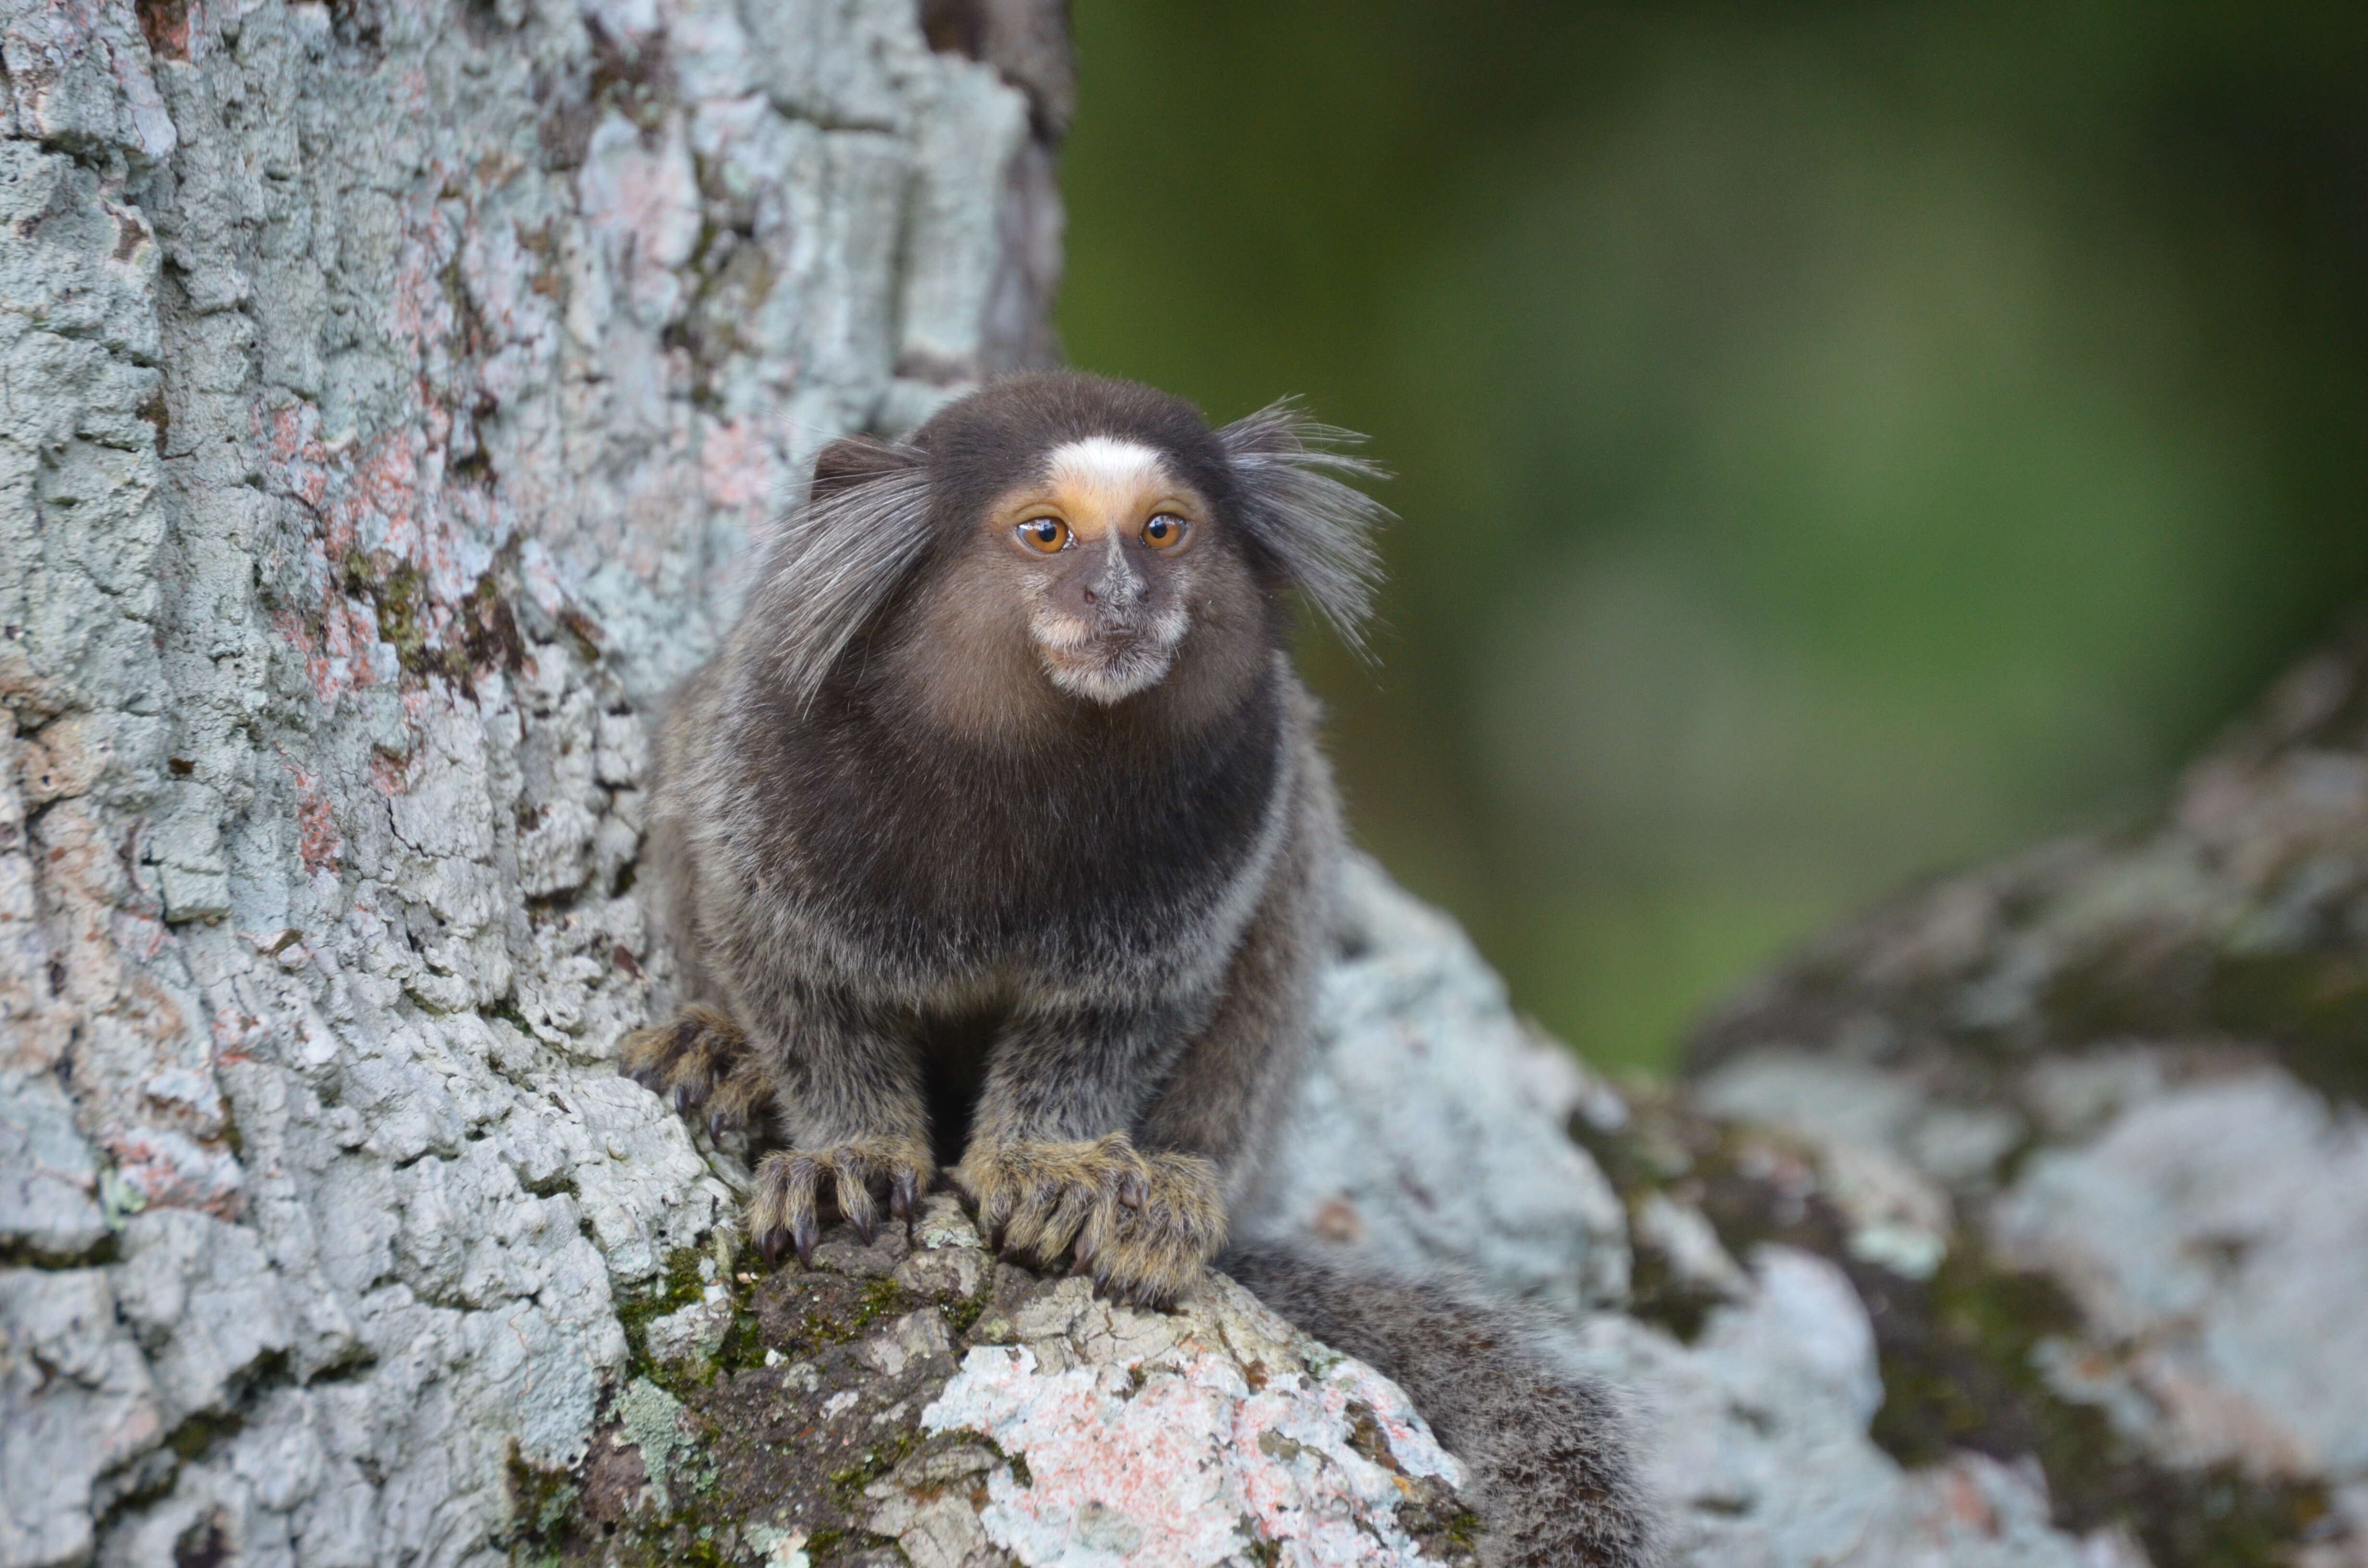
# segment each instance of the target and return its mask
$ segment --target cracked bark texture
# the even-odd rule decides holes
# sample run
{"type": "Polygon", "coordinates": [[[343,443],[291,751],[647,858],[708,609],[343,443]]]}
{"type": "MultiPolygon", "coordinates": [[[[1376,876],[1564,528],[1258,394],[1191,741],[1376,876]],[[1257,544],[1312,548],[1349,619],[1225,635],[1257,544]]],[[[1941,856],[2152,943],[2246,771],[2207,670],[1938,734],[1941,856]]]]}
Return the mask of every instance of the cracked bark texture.
{"type": "Polygon", "coordinates": [[[712,1232],[728,1199],[672,1118],[607,1063],[665,973],[630,895],[650,701],[708,649],[734,603],[734,565],[814,448],[848,430],[903,428],[983,371],[1047,358],[1060,219],[1051,160],[1069,104],[1061,16],[1042,3],[933,9],[934,41],[907,0],[6,0],[0,12],[0,1563],[459,1562],[495,1560],[511,1521],[509,1468],[576,1462],[627,1355],[618,1301],[712,1232]]]}

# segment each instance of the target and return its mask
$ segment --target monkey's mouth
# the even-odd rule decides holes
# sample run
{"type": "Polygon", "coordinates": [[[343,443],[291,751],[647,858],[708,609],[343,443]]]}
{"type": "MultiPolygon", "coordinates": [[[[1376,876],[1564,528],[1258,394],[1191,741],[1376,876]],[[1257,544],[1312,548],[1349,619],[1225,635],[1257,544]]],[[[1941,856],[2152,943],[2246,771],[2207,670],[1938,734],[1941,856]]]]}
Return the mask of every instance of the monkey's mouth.
{"type": "Polygon", "coordinates": [[[1053,683],[1069,694],[1108,705],[1148,688],[1162,680],[1172,665],[1184,629],[1183,617],[1161,617],[1141,622],[1095,625],[1066,617],[1042,616],[1031,627],[1044,667],[1053,683]]]}

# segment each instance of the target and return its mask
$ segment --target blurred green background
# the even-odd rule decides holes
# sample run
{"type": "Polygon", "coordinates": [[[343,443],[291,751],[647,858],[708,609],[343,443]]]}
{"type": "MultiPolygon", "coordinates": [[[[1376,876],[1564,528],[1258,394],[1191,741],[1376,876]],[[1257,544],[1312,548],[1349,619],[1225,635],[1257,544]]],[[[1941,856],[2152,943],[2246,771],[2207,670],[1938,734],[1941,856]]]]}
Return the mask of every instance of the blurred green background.
{"type": "Polygon", "coordinates": [[[1308,648],[1358,834],[1408,885],[1462,915],[1527,1010],[1607,1067],[1664,1068],[1689,1016],[1791,941],[1904,880],[2068,829],[2128,821],[2281,662],[2335,625],[2368,581],[2368,7],[2262,5],[1547,5],[1360,0],[1076,0],[1082,102],[1064,171],[1071,222],[1061,328],[1076,364],[1166,384],[1224,419],[1296,391],[1398,472],[1379,666],[1363,672],[1328,643],[1308,648]]]}

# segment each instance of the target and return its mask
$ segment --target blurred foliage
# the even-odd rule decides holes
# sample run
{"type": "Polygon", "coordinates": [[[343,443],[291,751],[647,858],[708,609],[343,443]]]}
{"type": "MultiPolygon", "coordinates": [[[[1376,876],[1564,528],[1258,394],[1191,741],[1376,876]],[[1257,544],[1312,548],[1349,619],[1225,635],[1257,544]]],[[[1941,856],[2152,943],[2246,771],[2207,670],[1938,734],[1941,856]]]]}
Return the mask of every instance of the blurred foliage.
{"type": "Polygon", "coordinates": [[[2333,5],[1425,3],[1413,0],[1076,0],[1083,100],[1064,173],[1071,220],[1062,328],[1077,364],[1166,384],[1223,418],[1300,392],[1399,472],[1380,666],[1362,672],[1327,643],[1309,646],[1357,832],[1408,884],[1463,916],[1529,1011],[1606,1065],[1660,1066],[1691,1012],[1809,927],[1914,874],[2132,814],[2279,662],[2334,623],[2368,579],[2368,8],[2333,5]]]}

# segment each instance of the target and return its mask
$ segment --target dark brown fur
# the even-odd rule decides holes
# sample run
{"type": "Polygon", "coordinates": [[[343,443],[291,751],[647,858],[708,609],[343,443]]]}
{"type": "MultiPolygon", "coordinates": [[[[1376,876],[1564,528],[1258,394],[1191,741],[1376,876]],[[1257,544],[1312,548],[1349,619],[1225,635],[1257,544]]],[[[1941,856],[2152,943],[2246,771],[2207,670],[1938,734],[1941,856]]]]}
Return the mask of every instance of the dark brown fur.
{"type": "MultiPolygon", "coordinates": [[[[1351,634],[1367,607],[1374,506],[1322,470],[1367,471],[1325,449],[1332,434],[1276,410],[1213,432],[1182,402],[1132,384],[1062,373],[1011,378],[948,408],[903,446],[842,440],[818,459],[812,500],[783,533],[724,649],[685,685],[662,732],[648,874],[691,1010],[627,1042],[628,1070],[725,1124],[769,1108],[780,1147],[759,1164],[749,1226],[768,1258],[812,1248],[828,1202],[862,1231],[911,1206],[946,1160],[993,1244],[1043,1264],[1069,1256],[1111,1295],[1156,1305],[1188,1290],[1224,1243],[1227,1216],[1244,1210],[1306,1056],[1308,1017],[1340,847],[1338,803],[1315,739],[1315,709],[1289,669],[1287,592],[1296,587],[1351,634]],[[1016,528],[1054,519],[1067,545],[1040,556],[1016,528]],[[1155,549],[1145,514],[1178,524],[1155,549]]],[[[1592,1455],[1580,1506],[1634,1511],[1611,1436],[1594,1426],[1534,1451],[1592,1455]]],[[[1318,1295],[1348,1276],[1322,1267],[1293,1277],[1263,1250],[1244,1259],[1318,1295]]],[[[1388,1371],[1420,1347],[1364,1334],[1388,1371]]],[[[1492,1562],[1544,1562],[1507,1536],[1492,1562]]],[[[1592,1424],[1601,1401],[1582,1390],[1563,1403],[1592,1424]]],[[[1521,1361],[1522,1387],[1564,1387],[1521,1361]]],[[[1635,1551],[1570,1560],[1635,1563],[1635,1551]]],[[[1603,1524],[1588,1540],[1642,1539],[1603,1524]]]]}

